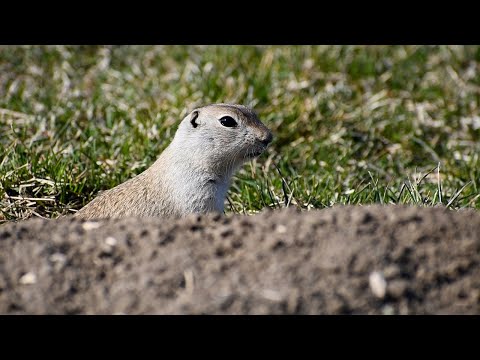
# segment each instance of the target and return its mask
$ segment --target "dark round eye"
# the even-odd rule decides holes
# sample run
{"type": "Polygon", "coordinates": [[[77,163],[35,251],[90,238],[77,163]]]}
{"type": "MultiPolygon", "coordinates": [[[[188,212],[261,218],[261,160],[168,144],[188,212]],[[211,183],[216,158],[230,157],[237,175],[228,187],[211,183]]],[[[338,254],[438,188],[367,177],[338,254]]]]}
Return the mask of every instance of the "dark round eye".
{"type": "Polygon", "coordinates": [[[219,120],[222,125],[226,127],[235,127],[238,125],[237,123],[232,117],[228,116],[224,116],[219,120]]]}

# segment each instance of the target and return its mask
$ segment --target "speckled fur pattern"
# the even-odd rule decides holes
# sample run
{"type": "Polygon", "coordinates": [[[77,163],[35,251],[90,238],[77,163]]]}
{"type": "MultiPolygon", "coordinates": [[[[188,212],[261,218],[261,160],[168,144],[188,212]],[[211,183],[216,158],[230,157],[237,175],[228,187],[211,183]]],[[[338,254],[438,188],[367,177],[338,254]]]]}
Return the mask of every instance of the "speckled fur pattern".
{"type": "Polygon", "coordinates": [[[99,218],[117,218],[133,216],[141,217],[182,216],[192,213],[223,212],[225,199],[233,174],[245,162],[263,153],[272,139],[272,133],[258,118],[253,110],[242,105],[212,104],[193,111],[182,120],[172,141],[152,166],[137,176],[113,188],[103,192],[73,216],[86,219],[99,218]],[[219,120],[225,116],[231,116],[237,123],[236,127],[223,127],[219,120]]]}

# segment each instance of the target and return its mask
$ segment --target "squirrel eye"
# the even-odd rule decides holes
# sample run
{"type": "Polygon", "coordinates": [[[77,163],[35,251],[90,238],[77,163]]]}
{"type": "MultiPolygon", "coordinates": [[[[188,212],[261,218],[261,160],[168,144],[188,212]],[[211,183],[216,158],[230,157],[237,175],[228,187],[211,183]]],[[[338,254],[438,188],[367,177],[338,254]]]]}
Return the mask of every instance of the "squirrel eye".
{"type": "Polygon", "coordinates": [[[238,125],[237,123],[232,117],[228,116],[224,116],[219,120],[222,125],[226,127],[235,127],[238,125]]]}

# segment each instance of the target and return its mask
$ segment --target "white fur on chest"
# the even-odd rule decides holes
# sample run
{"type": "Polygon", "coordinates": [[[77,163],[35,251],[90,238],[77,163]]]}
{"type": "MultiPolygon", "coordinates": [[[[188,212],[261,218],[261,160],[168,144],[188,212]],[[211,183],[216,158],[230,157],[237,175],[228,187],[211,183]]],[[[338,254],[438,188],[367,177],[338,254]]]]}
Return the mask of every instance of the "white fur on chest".
{"type": "Polygon", "coordinates": [[[215,211],[222,213],[224,210],[224,203],[227,193],[229,187],[230,177],[219,179],[212,175],[189,168],[185,163],[184,166],[178,166],[173,170],[169,172],[169,179],[164,179],[170,182],[168,188],[172,189],[169,195],[180,208],[180,213],[202,213],[215,211]]]}

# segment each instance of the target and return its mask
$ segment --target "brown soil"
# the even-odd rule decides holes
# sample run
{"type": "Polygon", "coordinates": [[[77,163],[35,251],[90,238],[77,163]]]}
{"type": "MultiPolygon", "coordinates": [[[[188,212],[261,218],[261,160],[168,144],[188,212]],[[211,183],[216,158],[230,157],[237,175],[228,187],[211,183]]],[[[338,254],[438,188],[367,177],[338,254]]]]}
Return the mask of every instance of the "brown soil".
{"type": "Polygon", "coordinates": [[[0,313],[25,314],[316,314],[480,314],[480,214],[472,210],[456,212],[438,208],[389,207],[373,206],[369,207],[336,207],[324,210],[305,212],[288,209],[249,216],[222,217],[218,215],[192,216],[185,219],[143,219],[109,220],[93,223],[69,218],[52,221],[36,219],[0,227],[0,313]]]}

